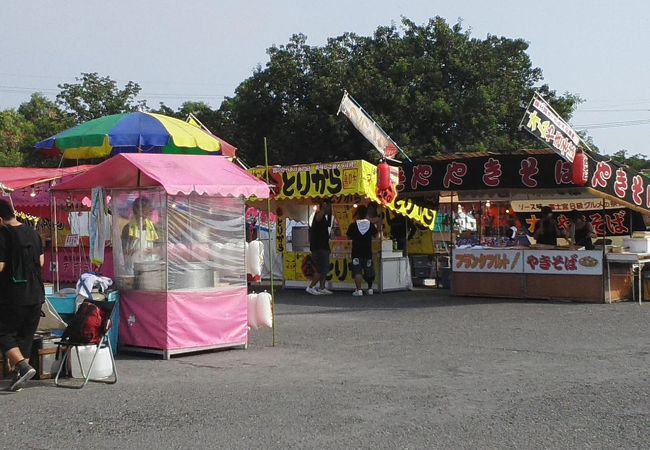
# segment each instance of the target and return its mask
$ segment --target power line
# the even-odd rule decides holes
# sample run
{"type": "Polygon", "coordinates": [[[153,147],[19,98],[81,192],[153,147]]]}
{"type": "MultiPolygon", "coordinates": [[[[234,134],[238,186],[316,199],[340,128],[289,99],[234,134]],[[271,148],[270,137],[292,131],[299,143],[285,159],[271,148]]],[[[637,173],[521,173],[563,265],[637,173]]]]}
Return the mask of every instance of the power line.
{"type": "Polygon", "coordinates": [[[624,121],[614,122],[610,122],[589,124],[579,125],[574,125],[576,129],[584,130],[625,127],[633,126],[644,125],[650,124],[650,119],[644,119],[640,120],[624,121]]]}
{"type": "Polygon", "coordinates": [[[579,113],[588,112],[603,112],[607,113],[612,112],[650,112],[650,108],[646,108],[648,109],[579,109],[575,112],[581,112],[579,113]]]}

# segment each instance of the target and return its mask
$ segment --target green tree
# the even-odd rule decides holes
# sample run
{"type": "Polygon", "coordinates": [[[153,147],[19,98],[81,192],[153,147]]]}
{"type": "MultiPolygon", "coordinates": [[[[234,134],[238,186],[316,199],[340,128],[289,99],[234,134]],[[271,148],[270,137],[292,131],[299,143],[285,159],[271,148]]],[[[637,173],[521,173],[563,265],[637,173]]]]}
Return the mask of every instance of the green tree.
{"type": "Polygon", "coordinates": [[[40,141],[56,134],[74,125],[74,120],[69,115],[64,113],[56,104],[39,93],[35,93],[31,97],[29,101],[20,105],[18,112],[26,120],[32,124],[33,128],[33,132],[31,136],[23,141],[22,145],[25,156],[24,163],[30,166],[56,166],[60,163],[57,158],[45,157],[39,152],[34,149],[34,145],[40,141]]]}
{"type": "Polygon", "coordinates": [[[650,170],[650,160],[646,156],[642,154],[628,155],[628,151],[624,149],[618,151],[611,155],[612,159],[617,162],[625,165],[636,171],[643,171],[650,170]]]}
{"type": "Polygon", "coordinates": [[[117,83],[109,77],[102,77],[95,73],[82,73],[80,77],[76,78],[77,83],[66,83],[57,85],[61,90],[57,97],[57,103],[79,123],[108,115],[147,109],[146,108],[146,101],[136,99],[141,90],[140,84],[130,81],[120,90],[117,83]]]}
{"type": "Polygon", "coordinates": [[[381,26],[370,37],[348,33],[330,40],[322,47],[308,46],[304,35],[294,35],[286,45],[268,48],[269,61],[264,68],[257,67],[251,77],[239,84],[234,97],[224,100],[217,117],[224,138],[235,141],[249,163],[263,162],[263,138],[268,136],[271,163],[290,163],[378,157],[373,149],[343,116],[337,118],[336,113],[343,92],[346,88],[397,143],[413,157],[442,153],[478,151],[506,152],[524,147],[539,147],[540,143],[518,128],[525,106],[537,89],[565,119],[569,118],[580,98],[569,94],[559,95],[542,83],[542,71],[532,66],[524,40],[493,36],[479,40],[463,29],[461,22],[451,26],[437,16],[421,26],[405,18],[399,26],[381,26]]]}
{"type": "Polygon", "coordinates": [[[0,166],[5,167],[16,167],[24,165],[25,157],[24,146],[29,142],[33,142],[34,130],[34,126],[19,113],[12,109],[0,111],[0,166]]]}

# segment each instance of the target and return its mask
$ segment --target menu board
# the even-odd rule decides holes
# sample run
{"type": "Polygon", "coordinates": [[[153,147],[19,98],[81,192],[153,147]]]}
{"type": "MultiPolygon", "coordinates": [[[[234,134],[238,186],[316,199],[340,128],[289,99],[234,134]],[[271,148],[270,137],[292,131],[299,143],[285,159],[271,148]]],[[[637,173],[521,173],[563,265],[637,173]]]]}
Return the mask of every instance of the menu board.
{"type": "Polygon", "coordinates": [[[480,249],[472,248],[465,249],[454,249],[452,257],[452,267],[455,272],[502,273],[513,274],[520,273],[531,274],[574,275],[603,275],[603,263],[602,252],[598,251],[539,250],[480,249]]]}
{"type": "Polygon", "coordinates": [[[603,272],[603,260],[601,251],[581,251],[545,250],[526,250],[524,253],[524,273],[531,274],[575,275],[601,275],[603,272]]]}

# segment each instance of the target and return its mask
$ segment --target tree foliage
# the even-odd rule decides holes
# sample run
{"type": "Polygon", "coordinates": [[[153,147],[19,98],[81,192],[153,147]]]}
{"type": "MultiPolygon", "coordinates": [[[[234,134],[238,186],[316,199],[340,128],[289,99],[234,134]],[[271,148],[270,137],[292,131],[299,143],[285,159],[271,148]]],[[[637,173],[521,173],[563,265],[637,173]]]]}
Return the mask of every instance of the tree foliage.
{"type": "Polygon", "coordinates": [[[405,18],[399,26],[381,26],[369,37],[348,33],[331,39],[322,47],[308,46],[304,35],[294,35],[286,45],[268,49],[269,61],[264,68],[258,67],[250,78],[240,84],[234,97],[225,100],[220,110],[221,127],[226,137],[236,143],[251,163],[261,163],[263,137],[268,136],[272,163],[286,163],[376,157],[376,153],[344,117],[335,115],[343,92],[346,88],[408,154],[415,157],[441,153],[479,151],[505,152],[524,147],[536,147],[540,144],[517,128],[526,104],[536,90],[543,94],[559,113],[568,119],[580,98],[572,95],[558,95],[543,83],[541,70],[532,66],[525,41],[494,36],[478,39],[463,29],[461,23],[450,26],[438,16],[421,26],[405,18]]]}
{"type": "Polygon", "coordinates": [[[611,155],[612,159],[617,162],[627,166],[634,170],[639,171],[646,171],[650,170],[650,160],[646,156],[642,154],[628,155],[627,150],[623,149],[618,151],[611,155]]]}
{"type": "Polygon", "coordinates": [[[76,77],[77,83],[66,83],[57,85],[61,90],[57,97],[57,102],[61,108],[72,116],[77,123],[83,122],[108,115],[141,110],[146,110],[146,101],[136,99],[141,90],[140,84],[130,81],[121,89],[117,86],[117,82],[108,77],[102,77],[95,73],[82,73],[80,77],[76,77]]]}

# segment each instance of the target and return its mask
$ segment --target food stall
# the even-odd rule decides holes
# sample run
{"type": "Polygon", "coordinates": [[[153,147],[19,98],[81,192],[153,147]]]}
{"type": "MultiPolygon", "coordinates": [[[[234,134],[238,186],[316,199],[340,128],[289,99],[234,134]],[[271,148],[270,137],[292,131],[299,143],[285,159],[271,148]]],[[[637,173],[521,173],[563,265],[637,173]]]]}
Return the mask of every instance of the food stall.
{"type": "MultiPolygon", "coordinates": [[[[364,160],[285,166],[269,167],[269,180],[275,185],[273,199],[275,213],[278,217],[276,232],[276,251],[282,255],[284,287],[306,287],[309,282],[309,250],[308,227],[315,208],[314,204],[320,199],[331,200],[334,220],[331,235],[330,271],[327,276],[329,289],[353,289],[354,282],[350,267],[351,242],[345,235],[347,228],[353,221],[355,208],[360,204],[369,205],[369,216],[371,220],[383,221],[383,238],[374,240],[375,264],[377,272],[374,289],[385,291],[408,289],[411,284],[411,273],[408,259],[402,250],[397,249],[389,236],[390,226],[383,211],[406,217],[432,230],[436,217],[435,210],[421,206],[408,199],[394,199],[383,203],[378,194],[378,167],[364,160]]],[[[263,166],[250,169],[251,173],[262,180],[266,179],[267,170],[263,166]]],[[[397,169],[392,177],[393,184],[398,185],[397,169]]]]}
{"type": "MultiPolygon", "coordinates": [[[[75,246],[65,247],[66,237],[72,233],[69,214],[64,211],[72,207],[72,203],[60,197],[56,219],[50,196],[50,188],[58,183],[65,181],[90,169],[92,165],[81,165],[67,168],[0,168],[0,178],[7,186],[13,190],[10,197],[16,211],[18,219],[33,226],[40,236],[43,243],[45,262],[43,269],[43,279],[47,282],[76,282],[82,272],[90,270],[90,264],[85,249],[87,245],[87,238],[82,236],[75,246]],[[53,264],[57,247],[65,250],[59,255],[61,264],[53,264]],[[55,234],[59,242],[53,242],[55,234]]],[[[77,207],[79,211],[85,208],[80,197],[77,207]]]]}
{"type": "Polygon", "coordinates": [[[590,159],[588,166],[589,177],[583,185],[574,184],[572,165],[551,151],[540,150],[503,155],[479,153],[438,157],[403,165],[404,190],[400,195],[407,197],[457,196],[457,203],[449,208],[453,216],[457,210],[464,210],[476,218],[477,226],[474,231],[451,228],[449,238],[452,248],[452,291],[455,295],[466,296],[519,298],[599,302],[622,301],[638,297],[639,290],[632,287],[644,260],[623,245],[623,237],[646,229],[644,217],[650,212],[650,181],[604,158],[590,159]],[[555,246],[538,245],[531,236],[540,219],[542,207],[550,207],[559,228],[568,228],[570,218],[577,213],[587,217],[595,231],[596,249],[590,250],[570,245],[563,239],[558,239],[555,246]],[[626,256],[635,263],[623,263],[626,256]]]}
{"type": "Polygon", "coordinates": [[[112,216],[111,232],[104,238],[112,241],[115,279],[121,295],[120,350],[131,350],[159,354],[167,359],[176,354],[226,347],[245,346],[247,342],[247,294],[245,260],[245,228],[244,201],[250,197],[265,198],[269,195],[268,187],[223,157],[217,156],[135,154],[119,154],[83,174],[52,189],[56,196],[93,190],[91,198],[101,197],[112,216]]]}

